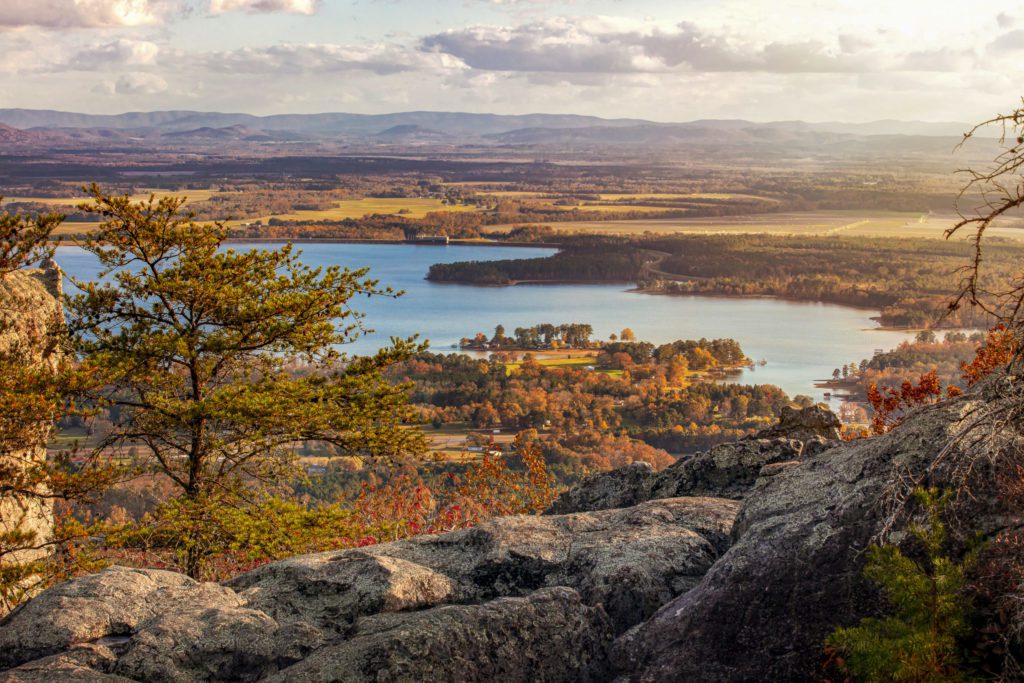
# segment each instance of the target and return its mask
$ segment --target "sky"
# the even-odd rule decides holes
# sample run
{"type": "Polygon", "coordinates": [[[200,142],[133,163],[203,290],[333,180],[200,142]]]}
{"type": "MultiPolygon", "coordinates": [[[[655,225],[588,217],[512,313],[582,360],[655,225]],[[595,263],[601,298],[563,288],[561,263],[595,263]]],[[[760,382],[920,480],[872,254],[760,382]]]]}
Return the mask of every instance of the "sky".
{"type": "Polygon", "coordinates": [[[179,109],[267,114],[329,112],[380,113],[421,110],[501,113],[571,113],[668,121],[714,118],[861,122],[882,119],[973,122],[1013,108],[1024,94],[1024,0],[156,0],[0,0],[0,106],[101,113],[179,109]]]}

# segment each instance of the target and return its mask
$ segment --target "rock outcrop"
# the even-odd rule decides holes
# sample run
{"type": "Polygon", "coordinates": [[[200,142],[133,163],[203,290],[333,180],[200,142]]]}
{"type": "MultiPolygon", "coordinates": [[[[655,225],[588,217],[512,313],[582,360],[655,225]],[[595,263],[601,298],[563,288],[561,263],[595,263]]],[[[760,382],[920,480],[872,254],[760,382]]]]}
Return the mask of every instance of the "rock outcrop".
{"type": "Polygon", "coordinates": [[[637,462],[608,472],[603,472],[591,475],[574,487],[562,493],[543,514],[547,515],[630,507],[649,499],[649,491],[651,483],[656,476],[654,468],[646,462],[637,462]]]}
{"type": "Polygon", "coordinates": [[[141,624],[168,612],[177,612],[194,605],[215,608],[238,608],[244,603],[231,589],[210,583],[199,583],[179,573],[157,570],[146,570],[112,567],[100,572],[60,584],[22,605],[6,618],[0,630],[0,667],[12,667],[37,658],[61,653],[79,645],[102,642],[108,639],[128,636],[136,632],[141,624]]]}
{"type": "MultiPolygon", "coordinates": [[[[55,264],[49,262],[44,269],[11,272],[0,276],[0,357],[17,364],[42,370],[55,369],[60,357],[59,341],[64,329],[61,282],[62,274],[55,264]]],[[[25,549],[9,553],[0,559],[0,563],[28,563],[41,559],[49,552],[46,545],[51,539],[54,513],[52,499],[33,495],[0,496],[0,533],[22,532],[32,539],[25,549]]],[[[45,446],[50,427],[49,423],[42,423],[37,427],[27,427],[17,436],[24,442],[0,445],[0,469],[14,468],[11,472],[25,469],[45,460],[46,452],[45,446]]],[[[7,610],[0,601],[0,616],[7,610]]]]}
{"type": "Polygon", "coordinates": [[[823,642],[830,631],[876,613],[881,601],[876,588],[863,577],[864,551],[881,528],[887,489],[903,477],[922,473],[963,425],[963,419],[978,403],[964,398],[926,407],[886,436],[852,442],[808,457],[795,466],[783,468],[761,477],[745,498],[733,532],[736,542],[693,590],[663,606],[655,616],[617,640],[612,657],[618,671],[634,681],[698,681],[808,680],[823,662],[823,642]]]}
{"type": "Polygon", "coordinates": [[[783,408],[779,423],[744,440],[716,446],[705,452],[684,457],[661,472],[656,472],[644,463],[637,463],[609,472],[593,475],[560,496],[545,514],[562,514],[632,506],[648,500],[682,496],[709,496],[742,499],[754,484],[764,466],[797,461],[803,456],[821,452],[840,440],[840,423],[835,414],[816,406],[802,409],[783,408]]]}
{"type": "Polygon", "coordinates": [[[817,406],[810,406],[802,409],[798,409],[785,405],[781,410],[778,422],[774,425],[757,433],[754,438],[776,438],[781,437],[798,440],[802,442],[815,441],[832,441],[841,439],[841,431],[842,425],[838,417],[827,409],[817,406]]]}
{"type": "Polygon", "coordinates": [[[42,680],[58,671],[120,677],[140,681],[242,680],[462,680],[599,680],[607,671],[607,653],[614,637],[651,616],[660,606],[693,587],[727,548],[738,503],[727,499],[691,497],[652,501],[629,508],[559,516],[524,516],[493,519],[467,530],[345,551],[299,557],[263,566],[222,585],[201,583],[167,571],[113,568],[59,585],[17,609],[0,624],[0,667],[9,667],[8,680],[42,680]]]}
{"type": "Polygon", "coordinates": [[[479,605],[455,605],[402,615],[388,614],[367,618],[356,635],[334,645],[322,648],[301,662],[267,679],[276,683],[299,681],[498,681],[520,683],[539,681],[602,681],[607,670],[607,649],[611,631],[602,609],[586,605],[575,591],[565,588],[545,588],[522,598],[501,598],[479,605]]]}
{"type": "Polygon", "coordinates": [[[792,681],[811,679],[821,662],[823,638],[838,625],[851,624],[879,609],[878,593],[863,577],[864,550],[883,526],[886,492],[904,476],[923,473],[977,405],[977,397],[965,396],[922,409],[889,435],[842,444],[806,431],[799,440],[778,432],[715,448],[657,473],[636,465],[590,480],[560,500],[565,507],[587,507],[589,511],[494,519],[468,530],[345,551],[300,557],[264,566],[222,585],[202,584],[168,572],[114,568],[52,588],[8,616],[0,625],[0,681],[443,681],[792,681]]]}
{"type": "Polygon", "coordinates": [[[563,514],[634,506],[646,501],[683,496],[712,496],[740,500],[754,484],[764,466],[777,463],[796,461],[800,457],[803,446],[802,442],[786,438],[758,438],[718,445],[705,452],[684,457],[658,473],[644,463],[636,463],[610,472],[597,474],[587,478],[576,487],[560,495],[545,514],[563,514]]]}

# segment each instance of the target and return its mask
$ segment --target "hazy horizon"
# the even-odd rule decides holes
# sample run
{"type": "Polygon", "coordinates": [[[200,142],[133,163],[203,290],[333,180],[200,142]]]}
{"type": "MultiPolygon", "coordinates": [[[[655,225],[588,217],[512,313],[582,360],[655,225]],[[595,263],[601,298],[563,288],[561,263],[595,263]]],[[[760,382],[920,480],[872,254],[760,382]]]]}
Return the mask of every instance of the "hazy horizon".
{"type": "Polygon", "coordinates": [[[374,114],[423,110],[505,114],[550,113],[679,122],[708,118],[760,121],[869,122],[878,120],[977,121],[1007,107],[1005,92],[1021,92],[1024,78],[1016,67],[1024,41],[1024,1],[998,2],[986,7],[960,0],[902,3],[792,0],[767,6],[754,0],[655,2],[651,0],[442,0],[428,4],[399,0],[5,0],[0,9],[0,106],[109,114],[131,111],[185,110],[243,112],[259,115],[343,112],[374,114]]]}
{"type": "Polygon", "coordinates": [[[129,109],[113,111],[90,111],[83,109],[48,107],[12,107],[0,107],[0,110],[48,111],[65,114],[76,114],[90,116],[121,116],[178,111],[200,114],[214,114],[248,116],[263,118],[279,116],[315,116],[332,115],[383,116],[403,114],[461,114],[529,117],[527,116],[573,116],[597,118],[610,121],[630,119],[659,124],[684,124],[705,121],[716,121],[720,122],[741,121],[759,124],[804,123],[813,125],[824,124],[848,124],[855,125],[888,122],[940,124],[972,124],[977,122],[919,118],[915,119],[883,118],[859,121],[851,120],[795,118],[791,119],[762,119],[751,117],[721,117],[699,116],[683,120],[661,119],[654,117],[606,117],[589,111],[571,111],[561,112],[538,110],[526,110],[519,112],[475,111],[447,109],[398,109],[369,113],[341,110],[329,110],[302,112],[298,111],[282,111],[263,113],[241,110],[195,109],[184,108],[178,109],[129,109]]]}

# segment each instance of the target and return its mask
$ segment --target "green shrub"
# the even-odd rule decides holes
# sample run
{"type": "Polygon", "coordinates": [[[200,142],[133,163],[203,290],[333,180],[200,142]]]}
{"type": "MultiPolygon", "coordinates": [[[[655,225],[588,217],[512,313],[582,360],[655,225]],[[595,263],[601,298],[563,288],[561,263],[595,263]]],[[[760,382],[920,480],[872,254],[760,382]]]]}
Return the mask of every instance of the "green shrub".
{"type": "Polygon", "coordinates": [[[837,629],[827,640],[827,644],[838,656],[837,661],[857,681],[939,682],[965,680],[961,670],[957,641],[966,631],[966,601],[962,595],[965,568],[971,559],[959,563],[943,554],[946,536],[940,513],[949,495],[934,489],[918,489],[915,495],[927,514],[927,524],[911,524],[910,531],[923,547],[925,559],[919,562],[907,557],[897,546],[871,546],[865,574],[882,588],[894,612],[886,618],[865,618],[855,627],[837,629]]]}

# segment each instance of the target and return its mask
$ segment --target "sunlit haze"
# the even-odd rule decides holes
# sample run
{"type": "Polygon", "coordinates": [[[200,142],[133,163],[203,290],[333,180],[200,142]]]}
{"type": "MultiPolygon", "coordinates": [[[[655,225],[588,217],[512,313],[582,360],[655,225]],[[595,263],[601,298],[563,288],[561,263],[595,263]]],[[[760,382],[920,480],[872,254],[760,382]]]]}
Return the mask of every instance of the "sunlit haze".
{"type": "Polygon", "coordinates": [[[364,113],[421,110],[511,113],[549,112],[678,121],[702,118],[743,118],[752,120],[865,121],[881,119],[972,121],[1008,106],[1007,94],[1023,91],[1024,75],[1018,67],[1024,45],[1024,2],[846,0],[766,2],[751,0],[622,1],[618,0],[195,0],[4,0],[0,7],[0,108],[46,108],[98,113],[164,109],[236,111],[260,114],[342,111],[364,113]]]}

